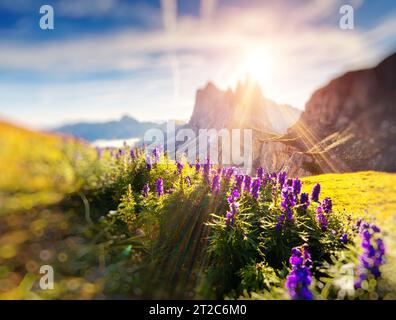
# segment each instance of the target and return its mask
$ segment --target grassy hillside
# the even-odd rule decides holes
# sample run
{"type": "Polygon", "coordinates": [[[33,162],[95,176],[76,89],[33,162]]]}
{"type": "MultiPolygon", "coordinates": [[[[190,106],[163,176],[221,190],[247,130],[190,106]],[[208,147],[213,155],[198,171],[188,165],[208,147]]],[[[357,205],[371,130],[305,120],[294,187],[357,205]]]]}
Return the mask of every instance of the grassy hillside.
{"type": "Polygon", "coordinates": [[[348,213],[361,216],[364,215],[375,218],[381,222],[392,220],[396,218],[396,174],[370,171],[362,172],[338,174],[326,174],[308,177],[302,179],[303,183],[303,191],[307,192],[311,190],[313,186],[317,182],[321,184],[323,194],[335,199],[334,204],[335,209],[342,211],[345,209],[348,213]]]}
{"type": "MultiPolygon", "coordinates": [[[[321,184],[323,195],[331,197],[334,201],[334,207],[335,209],[352,215],[356,217],[364,217],[368,220],[375,221],[379,224],[384,231],[384,239],[387,251],[387,263],[382,270],[388,277],[394,287],[396,283],[395,275],[396,271],[396,174],[370,171],[350,173],[338,174],[326,174],[303,178],[303,191],[309,191],[317,181],[321,184]]],[[[392,295],[392,299],[396,299],[396,295],[392,295]]]]}
{"type": "MultiPolygon", "coordinates": [[[[38,204],[49,203],[60,199],[64,194],[76,191],[83,183],[81,179],[84,168],[76,168],[77,162],[81,165],[88,160],[92,163],[95,159],[95,153],[82,142],[70,138],[26,130],[0,121],[0,173],[0,193],[17,194],[25,199],[24,205],[28,208],[38,204]]],[[[388,173],[367,171],[363,172],[338,174],[326,174],[303,178],[303,192],[309,192],[315,183],[319,182],[325,195],[335,199],[334,208],[341,211],[345,209],[350,213],[360,215],[367,213],[379,220],[386,220],[396,215],[396,173],[388,173]]],[[[17,203],[10,207],[17,207],[17,203]]]]}
{"type": "MultiPolygon", "coordinates": [[[[258,177],[239,176],[233,168],[218,168],[209,164],[189,165],[185,160],[177,164],[162,154],[148,154],[142,149],[103,150],[99,152],[78,140],[28,131],[0,122],[0,251],[0,299],[26,299],[179,298],[222,298],[287,299],[293,296],[286,287],[288,274],[292,272],[289,260],[292,248],[305,251],[304,243],[308,245],[313,265],[311,269],[313,279],[309,289],[315,299],[351,298],[356,299],[396,298],[395,272],[396,268],[396,224],[393,220],[395,204],[395,174],[365,172],[304,178],[302,192],[311,192],[314,183],[321,183],[320,201],[304,202],[297,187],[288,187],[281,179],[283,173],[263,176],[257,189],[258,177]],[[357,272],[361,254],[361,234],[355,226],[357,217],[376,218],[384,233],[369,225],[373,243],[383,238],[386,243],[386,263],[381,265],[381,276],[369,275],[360,289],[347,293],[338,285],[344,279],[343,268],[352,265],[357,272]],[[40,265],[52,265],[57,274],[54,290],[42,290],[38,285],[40,265]],[[325,213],[325,223],[316,216],[318,208],[325,197],[332,197],[334,207],[325,213]],[[242,177],[245,182],[238,187],[238,179],[242,177]],[[153,163],[148,166],[146,155],[153,163]]],[[[374,250],[379,251],[380,247],[376,244],[374,250]]]]}
{"type": "Polygon", "coordinates": [[[90,174],[89,165],[97,158],[94,150],[87,148],[83,143],[70,138],[26,130],[0,121],[0,205],[0,213],[10,210],[29,209],[40,204],[50,204],[58,201],[66,194],[74,192],[83,185],[85,178],[90,174]]]}

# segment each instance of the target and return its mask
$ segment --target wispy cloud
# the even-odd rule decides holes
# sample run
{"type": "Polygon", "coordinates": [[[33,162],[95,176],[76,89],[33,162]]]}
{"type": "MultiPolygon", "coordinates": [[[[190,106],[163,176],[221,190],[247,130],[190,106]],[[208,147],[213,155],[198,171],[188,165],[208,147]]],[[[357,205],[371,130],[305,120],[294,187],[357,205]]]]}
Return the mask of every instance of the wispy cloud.
{"type": "MultiPolygon", "coordinates": [[[[355,30],[344,31],[338,28],[337,19],[340,0],[310,1],[299,7],[290,16],[285,7],[253,7],[242,9],[229,5],[219,9],[216,0],[205,0],[201,2],[200,15],[196,17],[179,15],[176,0],[162,0],[159,13],[163,18],[163,27],[144,31],[133,28],[102,35],[79,36],[74,39],[58,40],[38,44],[0,42],[0,69],[10,72],[16,70],[48,74],[61,80],[79,78],[83,74],[95,76],[97,72],[129,73],[132,77],[137,71],[154,72],[140,78],[140,89],[146,90],[154,74],[172,94],[161,91],[164,105],[172,106],[184,116],[191,111],[195,89],[212,79],[222,87],[233,86],[240,75],[236,71],[247,52],[260,48],[268,52],[274,72],[263,90],[269,97],[280,102],[293,104],[301,108],[313,91],[332,77],[348,68],[356,68],[376,63],[386,53],[383,48],[396,48],[396,15],[391,15],[368,31],[357,24],[355,30]],[[332,23],[319,23],[330,14],[332,23]]],[[[106,0],[101,3],[102,13],[117,4],[116,0],[106,0]]],[[[156,117],[169,118],[167,111],[152,107],[156,117]]],[[[126,91],[119,103],[133,100],[134,96],[126,91]]],[[[121,79],[107,89],[117,91],[116,86],[126,79],[121,79]]],[[[52,96],[54,101],[60,100],[60,89],[52,96]]],[[[74,15],[72,11],[64,9],[64,14],[74,15]]],[[[361,6],[361,1],[355,0],[354,5],[361,6]]],[[[145,111],[144,119],[150,113],[145,111]]]]}

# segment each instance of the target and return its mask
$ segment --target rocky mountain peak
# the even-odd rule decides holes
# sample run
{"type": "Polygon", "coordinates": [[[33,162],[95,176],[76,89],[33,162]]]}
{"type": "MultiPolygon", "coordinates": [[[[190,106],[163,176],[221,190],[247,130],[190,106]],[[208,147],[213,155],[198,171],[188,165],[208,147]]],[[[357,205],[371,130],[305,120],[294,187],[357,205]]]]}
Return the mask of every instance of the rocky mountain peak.
{"type": "Polygon", "coordinates": [[[263,96],[261,89],[258,83],[248,77],[244,82],[238,82],[235,90],[230,89],[223,91],[210,81],[203,89],[197,91],[194,109],[188,125],[195,128],[214,128],[218,129],[225,128],[249,128],[269,133],[283,133],[293,122],[297,121],[300,112],[289,106],[279,105],[263,96]],[[288,117],[282,116],[286,108],[292,116],[288,117]]]}
{"type": "Polygon", "coordinates": [[[396,108],[396,55],[395,53],[373,68],[348,72],[332,81],[315,92],[306,104],[305,110],[299,119],[278,142],[265,143],[262,148],[262,155],[260,163],[271,169],[277,169],[285,167],[293,174],[298,176],[326,172],[341,172],[367,170],[396,171],[396,108]]]}

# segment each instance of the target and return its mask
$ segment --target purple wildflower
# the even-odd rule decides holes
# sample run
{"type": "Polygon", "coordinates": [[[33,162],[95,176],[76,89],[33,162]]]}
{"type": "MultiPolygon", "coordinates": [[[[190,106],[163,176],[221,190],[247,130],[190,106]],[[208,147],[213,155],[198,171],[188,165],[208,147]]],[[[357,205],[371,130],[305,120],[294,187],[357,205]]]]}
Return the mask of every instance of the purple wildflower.
{"type": "Polygon", "coordinates": [[[292,254],[289,260],[292,267],[292,269],[287,277],[285,286],[288,290],[289,294],[292,299],[299,300],[310,300],[314,298],[309,288],[312,282],[312,275],[311,270],[312,262],[311,257],[308,251],[308,246],[306,244],[300,247],[296,247],[292,249],[292,254]]]}
{"type": "Polygon", "coordinates": [[[279,217],[278,222],[276,226],[276,231],[278,232],[280,231],[285,220],[285,215],[283,214],[282,213],[279,217]]]}
{"type": "Polygon", "coordinates": [[[306,210],[308,207],[310,203],[309,198],[309,194],[307,193],[302,193],[300,197],[300,206],[301,208],[306,210]]]}
{"type": "Polygon", "coordinates": [[[158,178],[156,182],[156,188],[157,196],[160,197],[164,195],[163,179],[159,178],[158,178]]]}
{"type": "Polygon", "coordinates": [[[195,170],[196,172],[194,173],[198,174],[200,171],[201,166],[199,162],[198,161],[195,165],[195,170]]]}
{"type": "Polygon", "coordinates": [[[235,184],[235,188],[238,189],[238,190],[240,193],[242,189],[242,185],[244,181],[244,175],[236,175],[235,178],[236,182],[235,184]]]}
{"type": "Polygon", "coordinates": [[[370,224],[368,222],[364,221],[362,221],[360,225],[359,232],[359,233],[363,233],[365,230],[370,228],[370,224]]]}
{"type": "Polygon", "coordinates": [[[301,180],[300,180],[297,178],[293,180],[293,184],[292,185],[295,195],[298,196],[301,192],[302,185],[301,180]]]}
{"type": "Polygon", "coordinates": [[[259,198],[259,194],[261,183],[261,182],[260,178],[256,178],[256,180],[255,178],[252,184],[252,195],[255,200],[257,200],[259,198]]]}
{"type": "Polygon", "coordinates": [[[180,161],[177,161],[176,164],[178,173],[181,174],[182,171],[184,167],[184,163],[183,165],[180,161]]]}
{"type": "Polygon", "coordinates": [[[316,219],[318,223],[321,228],[322,231],[327,231],[328,221],[325,215],[322,207],[320,206],[317,207],[316,215],[316,219]]]}
{"type": "Polygon", "coordinates": [[[146,166],[149,171],[152,169],[152,160],[150,155],[148,153],[146,156],[146,166]]]}
{"type": "Polygon", "coordinates": [[[348,240],[348,237],[347,233],[344,233],[340,238],[339,240],[344,244],[346,244],[348,240]]]}
{"type": "Polygon", "coordinates": [[[130,155],[131,159],[135,159],[136,158],[136,154],[134,149],[131,149],[130,151],[130,155]]]}
{"type": "Polygon", "coordinates": [[[155,147],[152,152],[152,154],[154,157],[154,163],[156,164],[160,162],[160,151],[158,147],[155,147]]]}
{"type": "Polygon", "coordinates": [[[252,180],[250,176],[249,175],[245,175],[244,184],[244,190],[249,193],[250,193],[251,187],[251,180],[252,180]]]}
{"type": "Polygon", "coordinates": [[[267,187],[266,186],[271,180],[271,178],[269,174],[267,173],[265,174],[264,175],[262,182],[263,187],[267,187]]]}
{"type": "Polygon", "coordinates": [[[355,288],[361,288],[362,282],[366,280],[371,276],[376,279],[381,276],[380,267],[384,262],[385,248],[384,243],[382,239],[379,234],[381,230],[375,225],[371,225],[367,223],[363,223],[360,227],[360,236],[362,240],[361,246],[363,250],[363,252],[359,257],[360,264],[359,264],[357,272],[358,278],[355,282],[355,288]]]}
{"type": "Polygon", "coordinates": [[[278,183],[281,189],[282,189],[284,184],[285,184],[287,173],[283,171],[284,172],[279,172],[277,177],[278,183]]]}
{"type": "Polygon", "coordinates": [[[256,173],[257,171],[257,177],[261,180],[263,180],[264,173],[264,169],[262,167],[258,167],[260,168],[257,168],[256,173]]]}
{"type": "Polygon", "coordinates": [[[321,187],[319,183],[316,183],[313,188],[311,195],[311,200],[313,200],[315,202],[319,202],[319,198],[321,187]]]}
{"type": "Polygon", "coordinates": [[[231,179],[234,174],[235,169],[233,168],[235,167],[231,167],[226,169],[226,174],[225,178],[228,182],[231,179]]]}
{"type": "Polygon", "coordinates": [[[294,193],[293,188],[285,184],[282,190],[281,195],[282,199],[281,204],[282,210],[287,213],[287,218],[289,221],[293,219],[293,212],[292,208],[294,207],[296,202],[296,198],[294,193]]]}
{"type": "Polygon", "coordinates": [[[323,199],[322,203],[321,207],[322,206],[324,212],[328,214],[329,213],[331,213],[332,209],[332,202],[331,198],[327,197],[324,199],[323,199]]]}
{"type": "Polygon", "coordinates": [[[203,177],[205,182],[210,183],[210,173],[211,165],[209,157],[206,162],[203,166],[203,177]]]}
{"type": "Polygon", "coordinates": [[[232,213],[233,212],[227,211],[226,216],[226,220],[225,224],[228,225],[233,221],[234,217],[232,213]]]}
{"type": "Polygon", "coordinates": [[[225,223],[227,226],[231,224],[234,220],[235,217],[239,210],[239,202],[235,201],[238,199],[239,199],[240,195],[237,189],[234,189],[231,193],[231,194],[227,199],[230,209],[231,210],[226,213],[226,219],[225,223]]]}
{"type": "Polygon", "coordinates": [[[220,182],[221,176],[219,174],[215,174],[212,181],[212,189],[211,187],[212,193],[218,193],[220,190],[220,185],[221,187],[220,182]]]}
{"type": "Polygon", "coordinates": [[[235,199],[239,199],[240,195],[239,191],[237,189],[233,189],[232,193],[231,191],[231,196],[235,199]]]}

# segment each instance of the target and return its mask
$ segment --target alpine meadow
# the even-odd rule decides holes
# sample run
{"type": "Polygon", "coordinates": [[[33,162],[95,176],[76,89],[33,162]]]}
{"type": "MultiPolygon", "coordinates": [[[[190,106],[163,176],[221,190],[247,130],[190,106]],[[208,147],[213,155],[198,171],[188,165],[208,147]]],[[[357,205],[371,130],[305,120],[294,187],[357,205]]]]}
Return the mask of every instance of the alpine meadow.
{"type": "MultiPolygon", "coordinates": [[[[271,302],[280,311],[311,310],[310,305],[322,303],[349,304],[362,300],[396,300],[396,2],[381,0],[338,1],[170,0],[9,1],[0,0],[0,300],[135,300],[126,306],[134,317],[184,318],[188,315],[249,316],[255,307],[265,311],[271,302]],[[283,309],[280,303],[293,304],[283,309]],[[268,302],[249,300],[283,300],[268,302]]],[[[359,303],[358,309],[383,310],[368,301],[359,303]]],[[[66,309],[76,313],[74,306],[59,305],[59,313],[66,309]]],[[[101,301],[101,307],[113,312],[115,308],[101,301]]]]}

